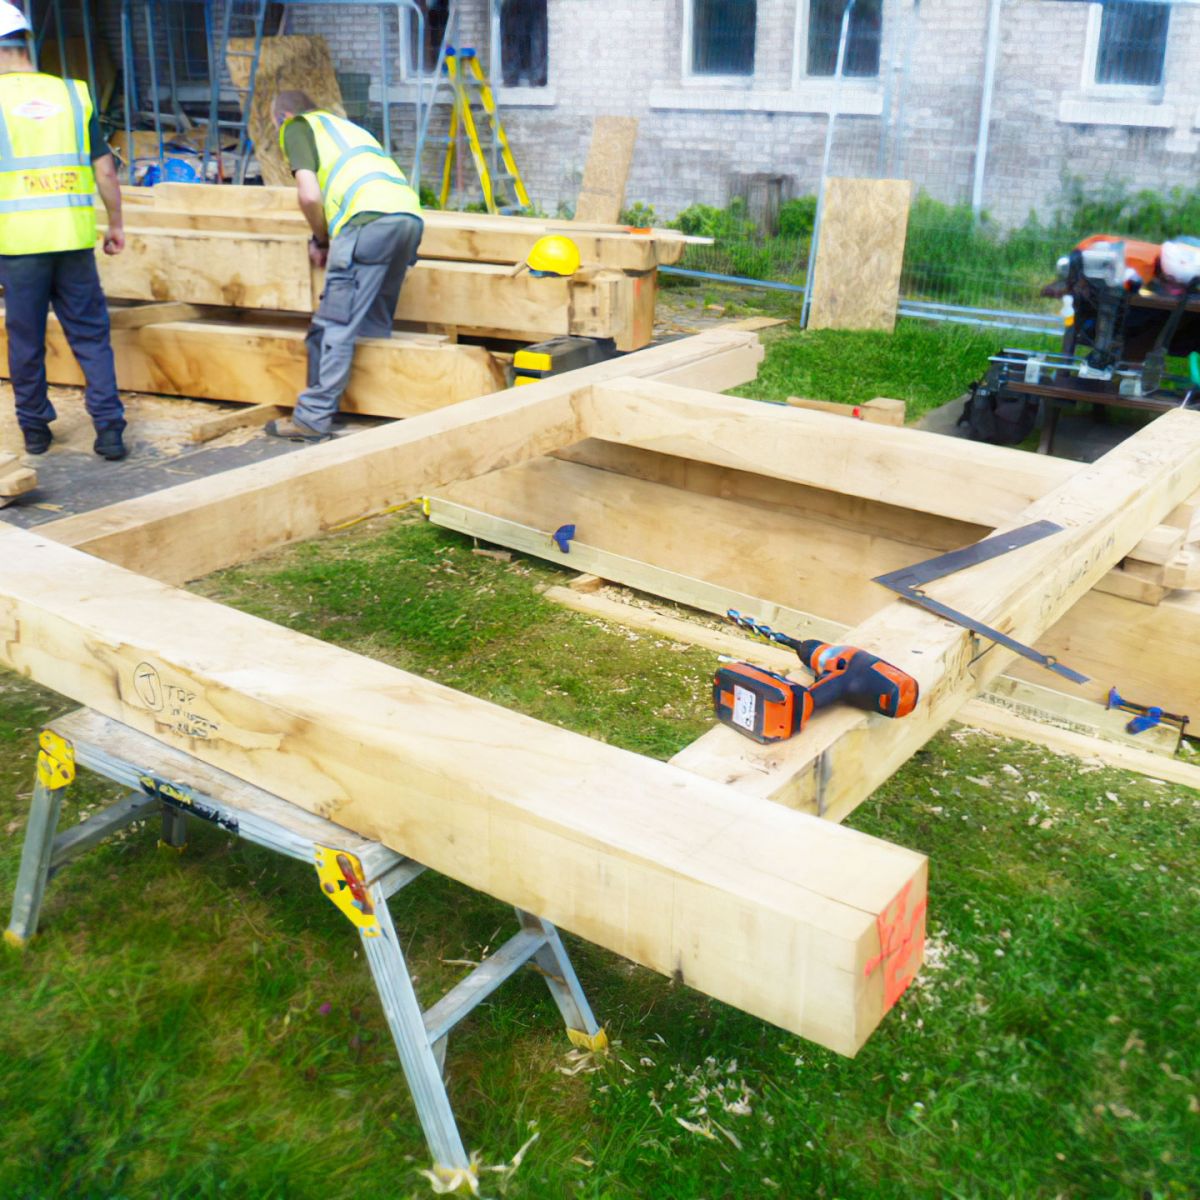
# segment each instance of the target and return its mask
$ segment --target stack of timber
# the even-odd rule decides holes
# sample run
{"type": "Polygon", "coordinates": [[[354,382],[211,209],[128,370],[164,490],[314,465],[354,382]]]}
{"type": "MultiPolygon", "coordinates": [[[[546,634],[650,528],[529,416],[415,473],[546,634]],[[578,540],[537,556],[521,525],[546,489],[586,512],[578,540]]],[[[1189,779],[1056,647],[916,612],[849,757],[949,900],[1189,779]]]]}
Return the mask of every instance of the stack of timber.
{"type": "MultiPolygon", "coordinates": [[[[628,228],[525,218],[429,211],[417,266],[409,273],[396,314],[400,320],[457,328],[461,333],[531,343],[567,334],[612,339],[619,350],[630,351],[646,346],[652,338],[657,266],[676,262],[684,250],[683,236],[673,231],[631,232],[628,228]],[[578,244],[584,267],[571,279],[539,278],[514,270],[541,236],[565,233],[578,244]]],[[[126,300],[180,300],[198,304],[305,313],[312,311],[322,288],[322,272],[310,270],[305,247],[308,230],[291,189],[168,184],[153,188],[149,199],[127,190],[127,252],[100,264],[107,295],[126,300]]]]}
{"type": "MultiPolygon", "coordinates": [[[[113,307],[113,344],[119,382],[126,390],[261,405],[291,406],[306,383],[305,327],[323,288],[323,271],[312,269],[307,256],[308,229],[291,188],[213,186],[165,183],[151,189],[125,188],[126,250],[118,257],[97,256],[103,284],[113,307]]],[[[639,350],[652,340],[658,265],[676,262],[684,250],[683,236],[674,231],[635,232],[619,227],[475,214],[428,212],[419,261],[409,274],[395,315],[408,331],[390,340],[365,340],[357,355],[344,409],[378,417],[408,417],[504,387],[503,360],[479,345],[456,344],[459,335],[529,344],[568,334],[612,340],[619,351],[639,350]],[[566,232],[579,246],[585,267],[571,279],[538,278],[518,268],[540,236],[566,232]]],[[[50,321],[47,372],[54,385],[78,386],[84,381],[58,323],[50,321]]],[[[6,361],[6,342],[0,333],[0,364],[6,361]]]]}
{"type": "MultiPolygon", "coordinates": [[[[214,312],[172,302],[112,308],[112,342],[119,384],[126,390],[197,399],[292,407],[305,385],[307,372],[306,322],[299,319],[214,312]],[[191,309],[192,317],[176,319],[180,309],[191,309]]],[[[356,349],[351,377],[341,406],[344,412],[387,418],[408,417],[504,388],[506,378],[500,360],[481,346],[454,343],[447,336],[399,331],[390,339],[364,339],[356,349]]],[[[54,384],[81,387],[85,381],[59,323],[52,317],[47,328],[47,374],[54,384]]]]}

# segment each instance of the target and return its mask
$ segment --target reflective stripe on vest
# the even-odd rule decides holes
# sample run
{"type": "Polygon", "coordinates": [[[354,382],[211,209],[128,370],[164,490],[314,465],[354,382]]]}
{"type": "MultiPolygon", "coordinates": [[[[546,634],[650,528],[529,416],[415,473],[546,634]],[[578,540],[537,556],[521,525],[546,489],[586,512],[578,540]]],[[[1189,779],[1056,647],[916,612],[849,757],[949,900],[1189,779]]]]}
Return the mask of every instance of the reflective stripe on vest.
{"type": "MultiPolygon", "coordinates": [[[[366,212],[389,214],[409,213],[420,216],[420,203],[416,192],[410,187],[404,174],[371,134],[349,121],[324,111],[317,111],[299,116],[313,132],[318,158],[318,182],[321,189],[327,226],[331,237],[335,237],[352,217],[366,212]]],[[[280,145],[284,143],[286,124],[280,131],[280,145]]]]}
{"type": "Polygon", "coordinates": [[[84,83],[31,72],[0,74],[0,255],[46,253],[91,248],[96,241],[95,180],[91,160],[88,124],[93,110],[90,95],[84,83]]]}

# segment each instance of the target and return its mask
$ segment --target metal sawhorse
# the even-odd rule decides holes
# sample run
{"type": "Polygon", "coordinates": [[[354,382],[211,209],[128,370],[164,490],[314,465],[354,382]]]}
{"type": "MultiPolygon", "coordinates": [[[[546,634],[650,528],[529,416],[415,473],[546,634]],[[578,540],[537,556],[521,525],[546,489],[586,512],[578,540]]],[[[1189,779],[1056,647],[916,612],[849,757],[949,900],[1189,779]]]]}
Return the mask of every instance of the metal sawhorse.
{"type": "Polygon", "coordinates": [[[161,811],[163,844],[180,848],[186,844],[188,817],[200,818],[250,842],[315,865],[320,887],[357,928],[434,1162],[434,1169],[448,1184],[473,1180],[474,1165],[460,1137],[442,1075],[447,1037],[453,1027],[531,959],[544,976],[566,1024],[573,1045],[597,1051],[606,1045],[605,1033],[596,1022],[555,926],[518,908],[520,931],[423,1013],[388,908],[387,899],[426,869],[400,854],[85,708],[51,723],[41,732],[34,792],[6,943],[21,948],[35,934],[47,881],[72,860],[119,829],[161,811]],[[74,779],[79,765],[131,789],[121,800],[56,836],[63,795],[74,779]]]}

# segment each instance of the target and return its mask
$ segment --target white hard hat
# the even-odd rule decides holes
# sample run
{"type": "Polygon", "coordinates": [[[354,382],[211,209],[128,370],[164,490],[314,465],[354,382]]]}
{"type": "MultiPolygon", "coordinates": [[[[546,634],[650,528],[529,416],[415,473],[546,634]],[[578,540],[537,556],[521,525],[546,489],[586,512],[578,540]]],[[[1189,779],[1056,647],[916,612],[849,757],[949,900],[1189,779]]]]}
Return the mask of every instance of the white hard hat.
{"type": "Polygon", "coordinates": [[[19,33],[31,33],[31,26],[21,9],[6,0],[0,0],[0,39],[19,33]]]}

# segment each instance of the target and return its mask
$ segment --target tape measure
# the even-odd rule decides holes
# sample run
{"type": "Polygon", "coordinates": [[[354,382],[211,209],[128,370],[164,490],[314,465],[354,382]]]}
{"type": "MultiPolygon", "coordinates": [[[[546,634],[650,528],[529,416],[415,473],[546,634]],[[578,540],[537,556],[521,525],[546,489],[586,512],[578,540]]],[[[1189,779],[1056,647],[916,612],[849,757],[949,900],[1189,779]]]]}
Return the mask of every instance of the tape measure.
{"type": "Polygon", "coordinates": [[[715,714],[720,721],[744,735],[764,744],[789,739],[798,732],[811,714],[814,701],[805,686],[784,676],[749,663],[737,661],[725,663],[716,670],[713,679],[713,700],[715,714]]]}

